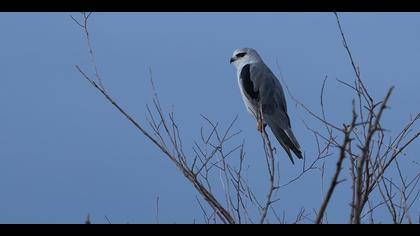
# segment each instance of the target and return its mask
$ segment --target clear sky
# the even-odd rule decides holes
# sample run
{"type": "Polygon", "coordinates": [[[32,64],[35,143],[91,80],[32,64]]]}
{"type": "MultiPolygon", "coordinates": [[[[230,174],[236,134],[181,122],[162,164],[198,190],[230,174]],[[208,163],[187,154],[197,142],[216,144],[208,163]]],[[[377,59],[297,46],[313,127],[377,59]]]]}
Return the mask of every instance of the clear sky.
{"type": "MultiPolygon", "coordinates": [[[[183,223],[202,222],[202,214],[196,200],[196,191],[164,156],[80,76],[73,65],[78,64],[92,75],[87,48],[82,30],[68,16],[77,13],[0,13],[0,20],[0,166],[0,223],[81,223],[89,212],[94,223],[106,223],[105,215],[114,223],[156,223],[156,199],[159,195],[159,223],[183,223]]],[[[256,130],[254,120],[246,111],[239,94],[235,68],[228,63],[232,52],[238,47],[252,47],[258,50],[268,66],[279,76],[280,70],[293,95],[311,108],[319,112],[319,92],[325,75],[329,78],[326,93],[327,116],[339,124],[350,121],[351,92],[334,80],[353,81],[354,75],[341,41],[334,15],[330,13],[97,13],[91,18],[90,30],[100,72],[110,93],[132,115],[145,125],[146,104],[151,104],[152,95],[149,80],[149,67],[153,72],[154,79],[164,107],[169,112],[173,107],[188,153],[200,133],[200,127],[205,124],[200,113],[225,126],[238,114],[238,121],[234,128],[242,131],[235,143],[244,141],[248,168],[248,180],[262,198],[265,194],[267,182],[261,139],[256,130]]],[[[383,97],[390,86],[396,87],[384,119],[390,132],[397,132],[413,113],[419,112],[420,92],[420,13],[343,13],[340,18],[356,61],[360,66],[361,74],[375,99],[383,97]]],[[[287,220],[292,221],[301,208],[318,209],[322,198],[320,175],[315,171],[279,193],[281,201],[275,205],[279,212],[285,211],[287,220]]],[[[310,123],[317,124],[293,105],[292,100],[287,96],[292,127],[306,155],[310,157],[316,152],[314,137],[304,126],[298,115],[310,123]]],[[[328,212],[330,222],[345,222],[348,217],[348,186],[344,184],[338,188],[328,212]]],[[[285,181],[299,173],[302,163],[292,166],[282,150],[279,154],[282,177],[285,181]]],[[[417,140],[407,151],[407,163],[418,162],[420,144],[417,140]]],[[[419,165],[411,164],[404,166],[410,176],[419,173],[419,165]]],[[[327,162],[327,171],[335,169],[335,161],[327,162]]],[[[386,210],[381,213],[377,219],[386,218],[386,210]]],[[[420,208],[418,201],[413,208],[420,208]]]]}

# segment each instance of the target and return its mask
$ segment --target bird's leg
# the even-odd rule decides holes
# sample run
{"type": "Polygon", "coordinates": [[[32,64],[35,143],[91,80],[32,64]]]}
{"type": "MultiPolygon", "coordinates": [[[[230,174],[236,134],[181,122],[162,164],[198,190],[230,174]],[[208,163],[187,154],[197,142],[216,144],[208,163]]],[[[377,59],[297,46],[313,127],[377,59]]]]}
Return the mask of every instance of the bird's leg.
{"type": "Polygon", "coordinates": [[[262,133],[264,129],[263,120],[262,105],[260,102],[259,104],[257,114],[257,130],[261,133],[262,133]]]}

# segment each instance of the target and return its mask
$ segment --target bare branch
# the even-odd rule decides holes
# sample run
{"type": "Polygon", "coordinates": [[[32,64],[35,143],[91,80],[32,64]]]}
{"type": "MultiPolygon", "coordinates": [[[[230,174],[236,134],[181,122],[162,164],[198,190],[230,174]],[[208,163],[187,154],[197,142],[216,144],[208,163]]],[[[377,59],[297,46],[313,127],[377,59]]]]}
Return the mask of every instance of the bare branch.
{"type": "Polygon", "coordinates": [[[354,107],[354,100],[353,102],[353,106],[352,117],[353,117],[350,125],[344,127],[344,138],[343,143],[340,147],[340,152],[338,160],[336,166],[336,170],[329,188],[326,196],[321,206],[317,216],[316,223],[316,224],[320,224],[321,223],[324,216],[325,211],[329,203],[331,197],[338,183],[338,178],[342,168],[342,164],[344,159],[346,155],[346,150],[349,145],[351,145],[351,140],[350,136],[355,126],[355,124],[357,117],[354,107]]]}

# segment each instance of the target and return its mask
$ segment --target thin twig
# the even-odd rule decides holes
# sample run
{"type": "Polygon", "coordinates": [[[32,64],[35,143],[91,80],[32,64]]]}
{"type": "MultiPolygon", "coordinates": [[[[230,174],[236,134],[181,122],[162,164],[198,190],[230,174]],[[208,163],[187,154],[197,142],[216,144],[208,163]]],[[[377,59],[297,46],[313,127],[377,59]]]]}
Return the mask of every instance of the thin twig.
{"type": "Polygon", "coordinates": [[[351,133],[355,126],[355,124],[357,117],[354,107],[354,102],[353,100],[352,120],[350,125],[344,127],[344,138],[343,143],[340,147],[340,152],[338,160],[336,166],[336,170],[331,182],[330,186],[318,213],[316,221],[315,220],[316,224],[320,224],[322,221],[323,217],[332,195],[338,183],[338,178],[342,168],[342,164],[344,159],[346,155],[346,150],[347,146],[351,145],[351,139],[350,137],[351,133]]]}

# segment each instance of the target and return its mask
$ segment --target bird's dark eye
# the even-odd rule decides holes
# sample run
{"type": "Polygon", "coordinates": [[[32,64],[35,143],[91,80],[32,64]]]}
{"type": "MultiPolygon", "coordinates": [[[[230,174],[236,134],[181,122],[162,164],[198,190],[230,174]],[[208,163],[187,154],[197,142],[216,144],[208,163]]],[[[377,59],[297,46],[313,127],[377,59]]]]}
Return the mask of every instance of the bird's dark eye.
{"type": "Polygon", "coordinates": [[[238,58],[240,58],[246,55],[246,53],[239,53],[235,56],[238,58]]]}

